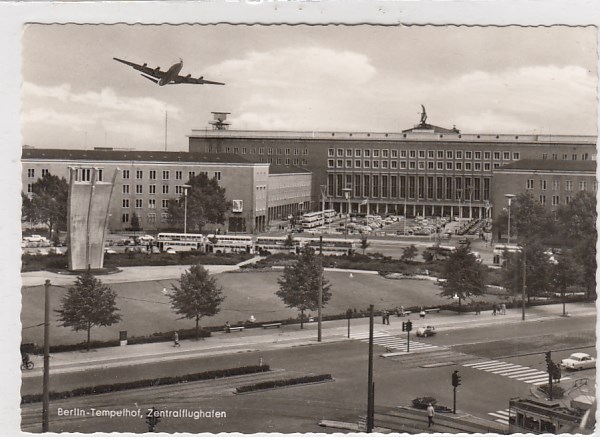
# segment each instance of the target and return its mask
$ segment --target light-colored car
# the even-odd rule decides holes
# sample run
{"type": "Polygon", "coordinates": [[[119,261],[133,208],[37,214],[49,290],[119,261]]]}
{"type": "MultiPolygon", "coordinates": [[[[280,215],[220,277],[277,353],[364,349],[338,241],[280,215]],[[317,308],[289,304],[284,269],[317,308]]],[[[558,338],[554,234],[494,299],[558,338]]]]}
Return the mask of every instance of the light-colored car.
{"type": "Polygon", "coordinates": [[[420,337],[427,337],[432,336],[436,334],[436,331],[434,326],[429,325],[425,327],[419,327],[416,332],[416,335],[420,337]]]}
{"type": "Polygon", "coordinates": [[[105,254],[116,254],[117,252],[113,249],[109,248],[105,248],[104,251],[105,254]]]}
{"type": "Polygon", "coordinates": [[[575,370],[579,370],[592,368],[596,368],[596,359],[588,354],[584,353],[574,353],[570,355],[570,357],[562,360],[560,365],[566,369],[575,370]]]}
{"type": "Polygon", "coordinates": [[[174,254],[178,253],[173,249],[171,248],[167,248],[165,251],[166,253],[170,254],[174,254]]]}

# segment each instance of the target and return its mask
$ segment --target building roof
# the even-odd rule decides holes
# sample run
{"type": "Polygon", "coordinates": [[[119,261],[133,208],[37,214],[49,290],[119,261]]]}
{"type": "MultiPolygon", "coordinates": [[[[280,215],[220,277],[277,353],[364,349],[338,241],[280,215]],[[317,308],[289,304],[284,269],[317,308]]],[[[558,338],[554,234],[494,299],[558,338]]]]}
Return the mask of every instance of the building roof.
{"type": "Polygon", "coordinates": [[[292,165],[275,165],[271,164],[270,166],[269,173],[272,174],[278,174],[297,173],[301,173],[310,174],[311,172],[312,171],[308,170],[292,165]]]}
{"type": "Polygon", "coordinates": [[[138,150],[127,151],[108,149],[89,150],[73,149],[54,149],[22,148],[22,159],[51,160],[102,161],[139,161],[162,162],[173,162],[190,163],[194,162],[209,163],[220,163],[237,164],[241,163],[256,164],[236,154],[211,154],[199,152],[175,152],[153,151],[136,151],[138,150]]]}
{"type": "Polygon", "coordinates": [[[424,132],[437,133],[458,134],[461,132],[455,127],[449,129],[425,123],[420,123],[420,124],[412,128],[401,131],[404,133],[411,132],[424,132]]]}
{"type": "Polygon", "coordinates": [[[590,160],[585,161],[581,160],[542,160],[524,159],[503,166],[493,171],[496,172],[504,170],[522,170],[545,171],[567,171],[590,172],[596,173],[596,161],[590,160]]]}

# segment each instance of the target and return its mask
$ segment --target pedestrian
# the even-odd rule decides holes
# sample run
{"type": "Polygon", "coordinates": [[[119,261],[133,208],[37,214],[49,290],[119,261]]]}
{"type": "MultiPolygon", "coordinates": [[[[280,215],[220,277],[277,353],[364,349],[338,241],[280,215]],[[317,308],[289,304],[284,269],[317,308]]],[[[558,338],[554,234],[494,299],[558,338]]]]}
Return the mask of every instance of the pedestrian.
{"type": "Polygon", "coordinates": [[[400,309],[400,314],[401,316],[405,316],[405,313],[404,306],[401,306],[400,309]]]}
{"type": "Polygon", "coordinates": [[[429,427],[430,427],[435,424],[434,423],[433,419],[435,412],[434,408],[432,404],[433,403],[429,403],[427,408],[428,426],[429,427]]]}
{"type": "Polygon", "coordinates": [[[256,321],[255,317],[253,316],[255,315],[251,315],[249,319],[247,320],[251,323],[255,323],[256,321]]]}
{"type": "Polygon", "coordinates": [[[177,331],[175,331],[173,337],[174,344],[173,347],[180,347],[179,336],[177,331]]]}
{"type": "Polygon", "coordinates": [[[479,303],[476,303],[475,306],[475,313],[476,315],[480,315],[480,307],[479,303]]]}
{"type": "Polygon", "coordinates": [[[502,315],[506,315],[506,304],[504,303],[501,304],[501,309],[502,315]]]}
{"type": "Polygon", "coordinates": [[[424,320],[426,313],[422,307],[421,308],[419,316],[420,314],[420,318],[423,318],[424,320]]]}
{"type": "Polygon", "coordinates": [[[390,315],[386,310],[386,324],[389,325],[390,325],[390,315]]]}
{"type": "Polygon", "coordinates": [[[230,321],[226,321],[224,326],[225,330],[226,333],[230,333],[231,331],[231,326],[229,322],[230,321]]]}
{"type": "Polygon", "coordinates": [[[382,324],[386,324],[387,312],[388,311],[384,310],[382,312],[382,324]]]}
{"type": "Polygon", "coordinates": [[[492,307],[492,315],[495,316],[497,315],[497,305],[495,302],[492,307]]]}

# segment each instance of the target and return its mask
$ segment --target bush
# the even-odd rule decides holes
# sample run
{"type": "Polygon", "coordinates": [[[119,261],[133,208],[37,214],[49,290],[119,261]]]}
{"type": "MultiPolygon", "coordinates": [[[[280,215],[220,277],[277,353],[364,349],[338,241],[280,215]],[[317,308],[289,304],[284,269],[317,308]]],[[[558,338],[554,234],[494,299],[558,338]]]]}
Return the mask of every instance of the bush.
{"type": "Polygon", "coordinates": [[[315,382],[328,381],[333,379],[331,374],[323,374],[321,375],[307,376],[296,378],[261,382],[249,385],[241,386],[236,388],[236,393],[245,393],[255,391],[288,386],[311,383],[315,382]]]}
{"type": "MultiPolygon", "coordinates": [[[[565,391],[562,387],[555,384],[553,384],[552,387],[552,398],[555,399],[561,399],[564,395],[565,391]]],[[[550,396],[550,391],[549,384],[543,384],[539,386],[538,385],[538,390],[543,393],[547,396],[550,396]]]]}
{"type": "MultiPolygon", "coordinates": [[[[70,398],[80,396],[90,395],[114,392],[132,389],[143,388],[164,385],[168,385],[220,378],[270,371],[270,365],[259,365],[257,366],[248,366],[235,368],[214,370],[191,374],[180,376],[170,376],[159,378],[153,378],[121,383],[117,383],[85,387],[63,392],[50,392],[50,400],[70,398]]],[[[42,401],[42,394],[24,395],[21,400],[22,404],[37,402],[42,401]]]]}
{"type": "Polygon", "coordinates": [[[437,400],[432,397],[422,397],[413,399],[412,404],[414,408],[426,410],[430,402],[434,408],[434,411],[439,412],[452,412],[452,409],[445,406],[437,405],[437,400]]]}

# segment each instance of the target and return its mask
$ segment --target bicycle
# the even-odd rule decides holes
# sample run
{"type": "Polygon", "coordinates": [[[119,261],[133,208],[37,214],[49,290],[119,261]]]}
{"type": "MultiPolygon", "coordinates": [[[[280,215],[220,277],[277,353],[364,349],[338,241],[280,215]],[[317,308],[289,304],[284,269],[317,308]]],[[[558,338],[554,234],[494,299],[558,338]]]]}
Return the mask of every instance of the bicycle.
{"type": "Polygon", "coordinates": [[[32,370],[34,367],[34,363],[30,360],[26,360],[28,361],[22,361],[21,366],[20,365],[21,370],[32,370]]]}

